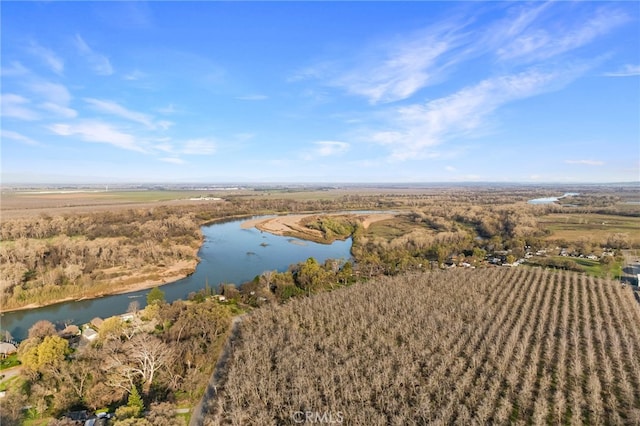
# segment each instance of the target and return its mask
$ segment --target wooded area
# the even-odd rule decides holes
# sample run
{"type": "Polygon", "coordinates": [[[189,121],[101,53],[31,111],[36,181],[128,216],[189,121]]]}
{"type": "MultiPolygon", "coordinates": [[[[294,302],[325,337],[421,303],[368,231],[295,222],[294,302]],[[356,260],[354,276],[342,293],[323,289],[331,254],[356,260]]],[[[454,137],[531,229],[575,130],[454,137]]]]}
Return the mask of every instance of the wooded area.
{"type": "MultiPolygon", "coordinates": [[[[3,425],[20,425],[25,417],[36,418],[59,418],[67,412],[80,408],[93,410],[111,408],[118,418],[114,425],[138,424],[183,425],[184,419],[175,416],[176,402],[193,406],[203,393],[217,355],[227,335],[232,316],[238,312],[233,305],[221,304],[211,298],[196,301],[165,303],[159,290],[159,297],[150,293],[148,306],[142,311],[128,315],[127,319],[112,317],[94,326],[99,336],[96,340],[90,341],[72,332],[69,336],[57,331],[54,325],[47,321],[39,321],[29,330],[29,338],[20,344],[19,355],[22,362],[23,383],[20,388],[12,388],[3,399],[0,420],[3,425]],[[132,408],[131,398],[139,400],[132,408]],[[26,406],[32,407],[26,412],[22,408],[26,406]],[[142,418],[145,411],[147,419],[142,418]]],[[[59,424],[64,425],[66,420],[61,420],[59,424]]]]}
{"type": "Polygon", "coordinates": [[[525,201],[540,193],[527,189],[458,188],[307,199],[300,194],[290,199],[236,195],[214,202],[71,214],[17,217],[0,223],[0,269],[2,310],[34,303],[47,304],[65,297],[90,297],[137,283],[188,261],[192,271],[202,238],[200,227],[213,221],[264,214],[310,213],[295,227],[323,242],[352,237],[352,260],[344,262],[331,260],[319,264],[313,257],[284,271],[265,271],[247,283],[224,284],[219,290],[206,285],[187,300],[166,304],[159,288],[149,293],[148,307],[125,318],[113,317],[96,327],[98,340],[79,344],[77,333],[67,333],[46,322],[36,324],[18,350],[24,374],[8,392],[0,411],[3,424],[19,424],[25,416],[46,419],[76,408],[116,411],[118,424],[184,424],[174,411],[177,403],[192,405],[202,394],[235,314],[262,306],[241,327],[242,343],[234,357],[222,397],[213,401],[210,423],[295,423],[292,413],[339,415],[348,423],[401,424],[436,422],[466,424],[471,421],[629,424],[640,420],[640,375],[631,360],[640,352],[638,307],[630,290],[613,281],[621,264],[621,248],[640,248],[640,237],[631,231],[640,225],[640,208],[622,203],[619,197],[594,192],[579,199],[580,205],[531,205],[525,201]],[[334,213],[347,210],[393,211],[393,217],[366,225],[358,214],[334,213]],[[526,257],[528,264],[586,272],[590,275],[519,267],[526,257]],[[363,377],[375,379],[373,385],[361,382],[363,377]]]}
{"type": "Polygon", "coordinates": [[[243,320],[224,385],[218,388],[218,397],[210,402],[206,424],[296,424],[300,413],[315,413],[320,417],[341,416],[346,424],[402,425],[417,424],[637,424],[640,420],[640,365],[636,362],[640,347],[640,308],[630,289],[615,282],[564,271],[501,268],[493,269],[411,273],[379,279],[267,309],[257,310],[243,320]]]}
{"type": "Polygon", "coordinates": [[[372,276],[382,273],[391,274],[436,262],[437,267],[453,257],[479,259],[491,252],[507,250],[515,259],[524,256],[526,245],[535,250],[552,244],[570,248],[584,255],[610,247],[614,249],[640,247],[640,237],[629,231],[640,226],[640,207],[619,202],[630,193],[622,188],[617,196],[593,187],[577,200],[582,204],[569,207],[553,204],[543,206],[527,204],[526,200],[541,194],[540,189],[523,187],[489,188],[454,187],[417,190],[366,190],[362,196],[356,193],[333,196],[329,193],[315,193],[310,200],[308,194],[277,194],[280,198],[260,192],[229,196],[224,200],[193,204],[149,206],[130,209],[123,205],[112,210],[86,213],[16,217],[0,222],[0,305],[3,311],[31,305],[42,305],[69,298],[92,298],[118,289],[126,292],[147,281],[147,286],[162,284],[193,272],[202,238],[199,227],[209,222],[226,218],[261,214],[315,212],[319,213],[349,210],[392,210],[400,214],[395,220],[375,224],[366,232],[352,220],[318,216],[300,224],[322,234],[321,242],[353,235],[352,253],[363,275],[372,276]],[[618,218],[617,226],[604,225],[589,223],[588,217],[618,218]],[[575,223],[572,229],[589,230],[578,238],[567,230],[567,219],[575,223]],[[558,224],[559,214],[572,216],[558,224]]]}

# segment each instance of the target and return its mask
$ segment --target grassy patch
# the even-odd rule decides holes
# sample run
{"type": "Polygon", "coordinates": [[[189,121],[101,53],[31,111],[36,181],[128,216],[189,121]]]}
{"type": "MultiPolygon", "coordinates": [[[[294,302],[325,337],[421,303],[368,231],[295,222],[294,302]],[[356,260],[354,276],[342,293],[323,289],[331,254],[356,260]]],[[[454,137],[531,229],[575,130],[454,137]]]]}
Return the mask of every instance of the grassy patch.
{"type": "Polygon", "coordinates": [[[23,379],[20,375],[17,375],[1,382],[0,383],[0,391],[6,391],[10,388],[17,388],[22,386],[21,381],[22,383],[23,379]]]}
{"type": "Polygon", "coordinates": [[[608,265],[602,265],[599,261],[582,258],[558,256],[550,256],[552,257],[540,258],[533,258],[527,263],[545,267],[549,267],[572,270],[579,272],[583,272],[591,276],[604,278],[611,277],[618,279],[622,276],[622,262],[614,262],[608,265]]]}
{"type": "Polygon", "coordinates": [[[393,218],[373,223],[367,228],[366,235],[369,237],[385,239],[389,241],[407,234],[416,229],[423,228],[425,227],[412,222],[409,218],[401,216],[397,216],[393,218]]]}
{"type": "Polygon", "coordinates": [[[640,234],[637,229],[640,229],[640,217],[635,217],[595,214],[573,213],[559,213],[555,214],[549,214],[538,219],[543,229],[551,232],[549,239],[561,239],[569,241],[574,241],[582,237],[587,236],[595,242],[601,243],[606,241],[610,235],[618,233],[623,233],[628,235],[631,244],[640,244],[640,234]]]}
{"type": "Polygon", "coordinates": [[[188,413],[178,413],[176,414],[176,418],[183,418],[184,420],[184,424],[187,425],[189,424],[191,417],[191,412],[186,412],[188,413]]]}
{"type": "Polygon", "coordinates": [[[20,365],[20,361],[18,359],[17,354],[12,354],[5,358],[0,360],[0,370],[4,370],[12,367],[20,365]]]}

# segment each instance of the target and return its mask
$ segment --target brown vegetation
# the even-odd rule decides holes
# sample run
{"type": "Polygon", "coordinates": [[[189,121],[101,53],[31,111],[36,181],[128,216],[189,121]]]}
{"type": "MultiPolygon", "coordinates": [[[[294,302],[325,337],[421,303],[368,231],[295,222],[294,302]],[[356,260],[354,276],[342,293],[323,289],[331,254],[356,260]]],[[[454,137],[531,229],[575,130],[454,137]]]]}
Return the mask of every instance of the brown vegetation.
{"type": "MultiPolygon", "coordinates": [[[[201,241],[200,226],[219,219],[262,214],[305,214],[261,223],[264,230],[326,242],[353,236],[353,255],[360,273],[368,277],[433,266],[439,267],[452,258],[476,264],[488,253],[507,250],[515,258],[523,257],[526,245],[536,250],[547,244],[556,244],[586,255],[607,246],[618,249],[640,246],[640,242],[630,231],[640,226],[640,211],[631,205],[614,204],[631,192],[619,188],[613,198],[596,188],[589,189],[578,201],[579,207],[528,205],[525,200],[549,193],[539,188],[507,187],[499,189],[480,187],[437,188],[374,188],[274,194],[258,191],[248,191],[229,194],[224,200],[190,203],[186,199],[172,205],[164,191],[125,193],[117,204],[117,193],[101,193],[89,196],[73,194],[42,195],[46,201],[56,200],[62,203],[83,200],[95,204],[75,208],[97,208],[112,199],[111,210],[58,215],[42,214],[3,219],[0,225],[0,302],[3,311],[37,306],[75,298],[90,298],[114,292],[123,292],[170,282],[192,272],[197,262],[197,251],[201,241]],[[374,210],[402,211],[396,218],[372,223],[368,218],[386,216],[325,214],[347,210],[374,210]],[[142,200],[161,198],[134,209],[123,201],[142,200]],[[571,218],[570,224],[557,224],[559,212],[571,218]],[[594,222],[606,218],[607,224],[593,234],[594,222]],[[583,221],[574,224],[574,217],[583,221]]],[[[30,194],[29,199],[36,203],[40,198],[30,194]]],[[[53,207],[52,213],[64,211],[53,207]]]]}
{"type": "Polygon", "coordinates": [[[446,271],[388,277],[308,298],[299,299],[275,308],[258,310],[247,316],[241,325],[240,340],[233,351],[227,380],[214,401],[210,401],[206,424],[296,424],[300,413],[343,419],[346,424],[406,425],[411,424],[638,424],[640,420],[640,367],[636,361],[640,348],[640,309],[630,290],[615,282],[564,271],[501,268],[470,271],[446,271]]]}
{"type": "MultiPolygon", "coordinates": [[[[211,360],[216,358],[228,333],[232,314],[238,312],[230,305],[221,304],[212,298],[198,302],[177,301],[172,304],[163,303],[161,291],[158,299],[151,300],[145,309],[125,320],[115,316],[102,322],[98,328],[98,339],[91,341],[74,335],[57,334],[54,325],[47,321],[38,321],[29,331],[29,338],[20,343],[19,354],[22,365],[22,386],[11,388],[0,410],[0,422],[4,425],[20,425],[26,414],[21,410],[5,410],[15,402],[31,406],[28,415],[35,418],[58,417],[75,407],[92,410],[119,407],[116,411],[119,421],[131,421],[117,424],[151,424],[155,425],[182,424],[179,420],[164,423],[153,404],[157,402],[175,402],[179,398],[189,406],[201,397],[213,367],[211,360]],[[151,406],[152,410],[143,421],[141,410],[129,412],[124,403],[139,390],[147,407],[151,406]]],[[[175,404],[169,412],[174,416],[175,404]]]]}
{"type": "Polygon", "coordinates": [[[129,289],[141,283],[150,286],[183,276],[193,271],[197,262],[197,253],[202,238],[199,228],[200,222],[193,213],[178,214],[165,209],[97,213],[86,215],[28,218],[4,221],[0,229],[0,270],[0,303],[4,311],[35,303],[42,304],[66,298],[94,297],[115,290],[129,289]]]}

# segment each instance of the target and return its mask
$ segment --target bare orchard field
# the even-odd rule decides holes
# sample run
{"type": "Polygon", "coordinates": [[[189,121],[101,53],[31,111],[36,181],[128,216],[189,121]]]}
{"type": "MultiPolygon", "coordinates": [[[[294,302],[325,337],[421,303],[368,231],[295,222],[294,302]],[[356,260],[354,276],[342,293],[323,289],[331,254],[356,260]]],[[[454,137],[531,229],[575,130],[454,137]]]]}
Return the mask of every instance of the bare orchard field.
{"type": "Polygon", "coordinates": [[[216,395],[206,401],[205,424],[294,424],[307,422],[334,422],[357,425],[470,424],[640,424],[640,364],[636,361],[640,348],[640,308],[629,286],[572,272],[522,268],[493,268],[481,270],[453,270],[386,277],[267,309],[257,310],[244,319],[227,368],[226,381],[217,387],[216,395]]]}

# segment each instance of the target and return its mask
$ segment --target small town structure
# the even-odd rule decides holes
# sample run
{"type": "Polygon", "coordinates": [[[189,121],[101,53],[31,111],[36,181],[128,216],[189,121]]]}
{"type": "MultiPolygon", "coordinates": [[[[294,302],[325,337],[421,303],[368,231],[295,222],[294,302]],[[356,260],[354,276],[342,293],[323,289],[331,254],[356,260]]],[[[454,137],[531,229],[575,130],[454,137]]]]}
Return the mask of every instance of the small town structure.
{"type": "Polygon", "coordinates": [[[0,345],[0,357],[2,358],[6,358],[7,356],[17,352],[17,348],[14,344],[7,342],[1,342],[0,345]]]}

